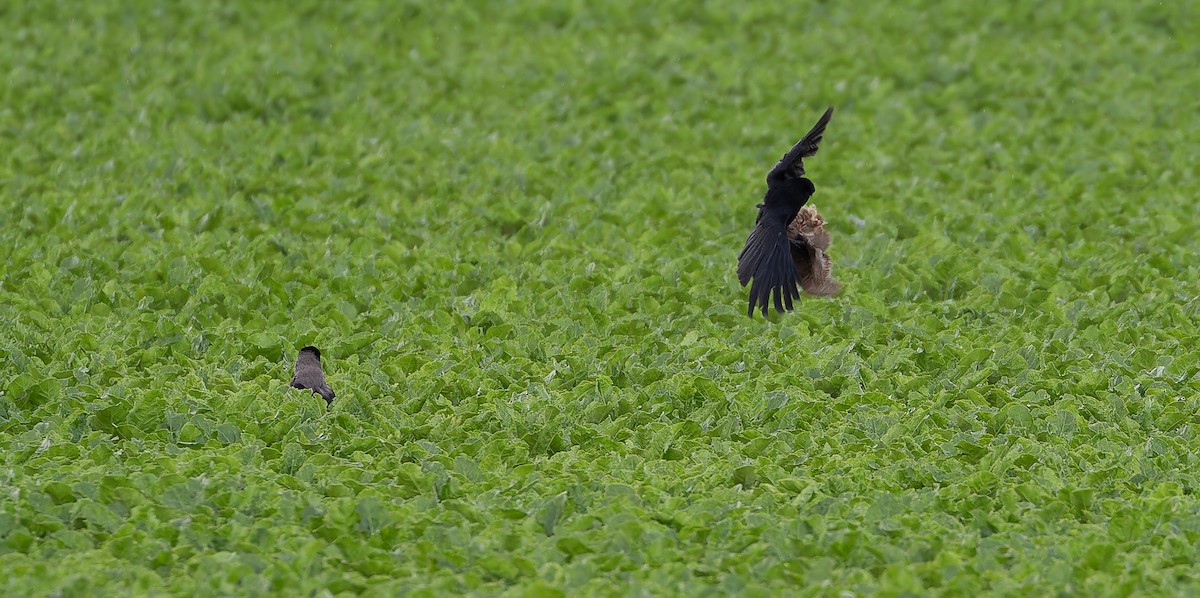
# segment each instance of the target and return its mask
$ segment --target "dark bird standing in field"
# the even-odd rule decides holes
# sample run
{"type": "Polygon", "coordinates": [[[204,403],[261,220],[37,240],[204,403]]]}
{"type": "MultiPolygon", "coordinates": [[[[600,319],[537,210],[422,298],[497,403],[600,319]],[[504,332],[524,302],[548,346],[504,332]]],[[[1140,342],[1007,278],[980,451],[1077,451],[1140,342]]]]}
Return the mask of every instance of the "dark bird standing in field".
{"type": "Polygon", "coordinates": [[[308,389],[324,398],[329,407],[335,397],[334,391],[329,387],[324,378],[320,356],[320,352],[316,347],[306,346],[300,350],[295,365],[293,378],[291,382],[292,387],[302,389],[308,389]]]}
{"type": "Polygon", "coordinates": [[[773,295],[776,312],[794,309],[793,300],[800,298],[800,286],[813,295],[832,295],[841,287],[829,278],[831,264],[824,252],[830,241],[823,227],[824,223],[814,209],[806,213],[805,222],[793,227],[798,214],[815,191],[814,185],[805,175],[802,159],[815,155],[834,110],[831,105],[811,129],[778,163],[766,176],[768,188],[753,229],[738,259],[738,280],[743,287],[753,278],[750,290],[748,315],[752,317],[758,305],[765,318],[773,295]]]}

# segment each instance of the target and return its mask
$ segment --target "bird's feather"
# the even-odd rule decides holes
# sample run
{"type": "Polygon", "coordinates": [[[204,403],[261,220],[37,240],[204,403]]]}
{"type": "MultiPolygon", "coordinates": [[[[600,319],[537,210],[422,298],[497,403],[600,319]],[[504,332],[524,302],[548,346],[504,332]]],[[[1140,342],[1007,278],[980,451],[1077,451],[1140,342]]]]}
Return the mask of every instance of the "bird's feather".
{"type": "Polygon", "coordinates": [[[797,178],[804,176],[803,158],[810,157],[817,153],[826,127],[830,121],[834,108],[830,106],[809,132],[792,147],[769,173],[767,177],[768,183],[797,178]]]}
{"type": "Polygon", "coordinates": [[[313,347],[306,347],[299,352],[294,368],[294,375],[291,383],[291,387],[309,390],[320,395],[330,405],[336,395],[326,382],[324,376],[319,351],[313,347]]]}
{"type": "Polygon", "coordinates": [[[743,286],[752,279],[749,297],[748,315],[753,316],[756,307],[760,307],[765,318],[773,298],[777,312],[794,309],[793,299],[800,298],[797,274],[791,258],[790,245],[785,228],[772,218],[764,218],[753,230],[739,259],[738,276],[743,286]]]}
{"type": "Polygon", "coordinates": [[[831,296],[840,291],[843,286],[832,278],[832,260],[826,252],[831,242],[830,235],[824,227],[825,222],[814,206],[807,205],[802,207],[788,228],[788,236],[791,241],[791,253],[800,286],[806,294],[818,296],[831,296]]]}
{"type": "Polygon", "coordinates": [[[807,236],[799,239],[789,230],[816,188],[804,175],[803,158],[815,155],[834,110],[830,107],[812,128],[783,158],[767,176],[768,188],[753,228],[738,259],[738,280],[743,287],[750,283],[748,315],[752,317],[756,309],[761,309],[765,318],[772,302],[778,312],[794,309],[794,300],[801,298],[801,288],[812,294],[830,294],[828,282],[836,285],[829,276],[831,264],[820,245],[828,246],[828,236],[823,229],[816,233],[806,229],[807,236]]]}

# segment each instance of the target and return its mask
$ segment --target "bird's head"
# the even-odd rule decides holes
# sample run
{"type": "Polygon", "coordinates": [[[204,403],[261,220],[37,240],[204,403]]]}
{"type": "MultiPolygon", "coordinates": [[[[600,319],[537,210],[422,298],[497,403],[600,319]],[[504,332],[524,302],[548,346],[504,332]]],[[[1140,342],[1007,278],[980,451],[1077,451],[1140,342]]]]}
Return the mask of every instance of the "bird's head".
{"type": "Polygon", "coordinates": [[[313,346],[306,346],[300,349],[300,353],[310,353],[319,360],[321,355],[319,349],[313,346]]]}

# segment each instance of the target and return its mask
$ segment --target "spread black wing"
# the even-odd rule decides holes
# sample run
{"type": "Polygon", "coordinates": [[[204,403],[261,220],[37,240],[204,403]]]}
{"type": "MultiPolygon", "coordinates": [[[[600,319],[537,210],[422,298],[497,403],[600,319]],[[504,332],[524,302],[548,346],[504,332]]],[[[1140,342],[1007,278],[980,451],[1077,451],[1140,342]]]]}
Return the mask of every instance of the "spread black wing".
{"type": "Polygon", "coordinates": [[[802,177],[805,173],[802,159],[816,154],[826,128],[831,119],[834,108],[830,106],[810,131],[788,151],[767,176],[768,184],[784,180],[802,177]]]}
{"type": "Polygon", "coordinates": [[[793,299],[800,299],[798,275],[792,255],[785,221],[777,215],[761,210],[759,219],[738,259],[738,280],[743,287],[753,278],[750,290],[748,315],[752,317],[756,306],[760,306],[765,318],[773,295],[776,311],[794,310],[793,299]]]}

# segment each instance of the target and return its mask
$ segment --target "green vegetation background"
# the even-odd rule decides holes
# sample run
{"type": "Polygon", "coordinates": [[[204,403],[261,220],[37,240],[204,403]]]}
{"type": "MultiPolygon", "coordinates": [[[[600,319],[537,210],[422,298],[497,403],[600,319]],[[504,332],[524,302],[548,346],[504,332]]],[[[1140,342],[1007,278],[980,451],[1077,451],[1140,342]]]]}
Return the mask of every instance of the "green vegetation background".
{"type": "Polygon", "coordinates": [[[1196,140],[1200,138],[1200,26],[1189,3],[1153,1],[883,2],[216,2],[102,1],[0,3],[0,585],[6,595],[328,595],[332,594],[707,595],[1189,593],[1197,592],[1198,305],[1196,140]],[[734,261],[754,218],[766,171],[830,103],[838,108],[812,172],[844,292],[769,321],[747,319],[734,261]],[[320,399],[286,388],[296,348],[320,345],[338,398],[329,414],[320,399]]]}

